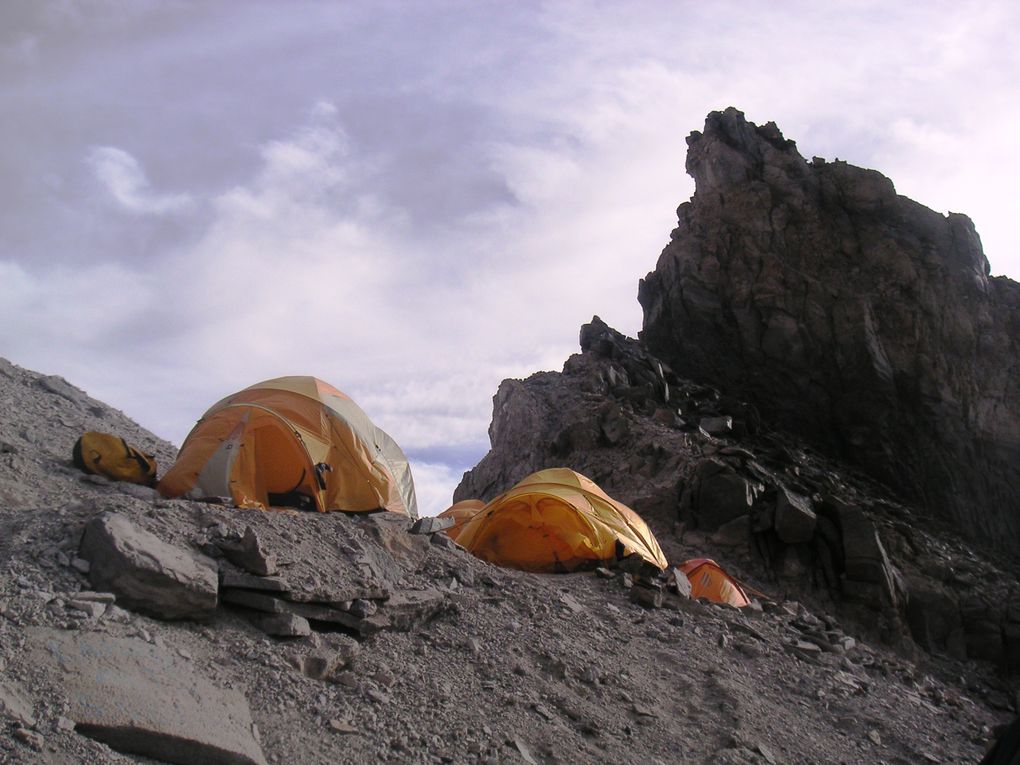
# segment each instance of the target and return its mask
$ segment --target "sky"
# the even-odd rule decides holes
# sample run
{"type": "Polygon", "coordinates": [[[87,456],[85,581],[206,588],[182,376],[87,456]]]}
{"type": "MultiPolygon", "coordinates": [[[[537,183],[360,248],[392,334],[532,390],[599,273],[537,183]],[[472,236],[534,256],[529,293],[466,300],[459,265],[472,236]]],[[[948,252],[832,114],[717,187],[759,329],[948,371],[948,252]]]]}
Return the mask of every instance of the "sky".
{"type": "Polygon", "coordinates": [[[685,138],[711,111],[736,106],[758,125],[773,120],[803,154],[878,169],[905,195],[940,212],[962,212],[973,218],[994,273],[1020,279],[1020,256],[1012,231],[1020,158],[1015,137],[1020,118],[1020,3],[1003,2],[751,2],[613,2],[98,0],[3,0],[0,11],[0,355],[25,368],[62,376],[177,445],[214,401],[260,380],[291,374],[314,374],[347,392],[405,449],[411,461],[423,514],[444,510],[461,475],[487,451],[492,398],[501,380],[559,368],[578,347],[578,329],[595,314],[632,337],[642,326],[636,284],[654,265],[694,184],[684,171],[685,138]]]}

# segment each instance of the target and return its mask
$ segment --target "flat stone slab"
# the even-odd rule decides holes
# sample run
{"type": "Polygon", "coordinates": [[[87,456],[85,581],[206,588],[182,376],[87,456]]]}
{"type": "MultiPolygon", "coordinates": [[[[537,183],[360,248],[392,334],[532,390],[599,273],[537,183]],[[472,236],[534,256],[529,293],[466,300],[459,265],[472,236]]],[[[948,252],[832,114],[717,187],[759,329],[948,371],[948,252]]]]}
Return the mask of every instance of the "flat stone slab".
{"type": "Polygon", "coordinates": [[[164,619],[198,619],[210,617],[217,605],[218,574],[215,562],[206,556],[165,543],[153,534],[139,527],[123,514],[106,512],[90,520],[84,530],[79,555],[90,564],[89,576],[92,585],[98,589],[115,593],[119,604],[164,619]]]}
{"type": "Polygon", "coordinates": [[[266,765],[246,698],[240,692],[218,688],[194,671],[188,662],[141,640],[118,638],[103,634],[61,631],[44,628],[29,628],[28,635],[32,660],[39,666],[47,666],[56,671],[70,707],[68,715],[75,723],[76,731],[126,754],[135,754],[178,765],[266,765]]]}
{"type": "Polygon", "coordinates": [[[227,570],[222,573],[221,586],[226,587],[285,593],[290,591],[290,587],[286,580],[278,576],[258,576],[246,572],[227,570]]]}

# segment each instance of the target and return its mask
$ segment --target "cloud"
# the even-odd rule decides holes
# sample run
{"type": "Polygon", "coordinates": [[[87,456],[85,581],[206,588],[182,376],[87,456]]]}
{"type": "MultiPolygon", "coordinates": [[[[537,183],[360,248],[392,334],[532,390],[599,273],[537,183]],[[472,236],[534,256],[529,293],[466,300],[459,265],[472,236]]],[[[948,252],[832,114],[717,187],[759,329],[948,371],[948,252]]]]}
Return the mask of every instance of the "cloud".
{"type": "Polygon", "coordinates": [[[139,214],[160,215],[180,211],[192,206],[192,198],[186,194],[159,194],[153,192],[143,170],[136,159],[126,151],[112,146],[96,146],[89,153],[87,159],[97,178],[107,191],[126,211],[139,214]]]}
{"type": "Polygon", "coordinates": [[[124,19],[114,2],[106,12],[19,25],[0,46],[31,40],[32,67],[10,67],[0,99],[11,119],[0,132],[0,168],[25,181],[2,189],[1,221],[15,245],[0,253],[1,349],[19,363],[66,376],[178,443],[204,409],[227,392],[284,373],[318,375],[344,389],[413,456],[416,475],[444,505],[462,468],[484,450],[492,397],[501,379],[559,367],[577,347],[578,327],[595,313],[629,335],[641,328],[636,283],[654,264],[694,183],[684,174],[685,137],[712,110],[735,104],[757,123],[774,120],[806,153],[877,167],[920,203],[971,213],[1000,272],[1020,268],[1000,258],[1012,240],[1009,179],[1020,172],[1011,131],[1018,120],[1016,12],[1009,3],[964,4],[935,13],[922,3],[889,7],[869,1],[843,4],[836,12],[804,1],[780,10],[743,4],[631,3],[622,11],[606,3],[498,4],[468,13],[461,4],[439,2],[390,14],[372,4],[305,4],[283,16],[271,5],[248,4],[242,12],[201,4],[154,5],[124,19]]]}
{"type": "Polygon", "coordinates": [[[435,516],[449,507],[452,503],[452,487],[459,483],[463,472],[455,470],[446,465],[424,462],[412,462],[412,474],[414,480],[419,516],[435,516]]]}

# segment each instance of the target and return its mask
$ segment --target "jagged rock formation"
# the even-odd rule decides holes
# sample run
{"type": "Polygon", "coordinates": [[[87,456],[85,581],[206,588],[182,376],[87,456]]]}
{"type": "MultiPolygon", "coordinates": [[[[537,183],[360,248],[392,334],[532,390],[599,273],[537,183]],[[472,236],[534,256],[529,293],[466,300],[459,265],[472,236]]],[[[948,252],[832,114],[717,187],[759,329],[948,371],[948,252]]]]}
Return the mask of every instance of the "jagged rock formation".
{"type": "Polygon", "coordinates": [[[1019,551],[1020,541],[1020,286],[1005,277],[991,277],[975,228],[967,216],[939,214],[895,193],[892,182],[877,172],[816,158],[808,163],[772,122],[758,128],[733,108],[709,114],[704,131],[690,134],[687,170],[696,179],[696,194],[678,209],[679,223],[653,271],[641,283],[638,296],[645,312],[642,342],[681,374],[734,391],[757,405],[764,418],[806,437],[829,453],[846,457],[932,513],[953,519],[968,536],[1019,551]]]}

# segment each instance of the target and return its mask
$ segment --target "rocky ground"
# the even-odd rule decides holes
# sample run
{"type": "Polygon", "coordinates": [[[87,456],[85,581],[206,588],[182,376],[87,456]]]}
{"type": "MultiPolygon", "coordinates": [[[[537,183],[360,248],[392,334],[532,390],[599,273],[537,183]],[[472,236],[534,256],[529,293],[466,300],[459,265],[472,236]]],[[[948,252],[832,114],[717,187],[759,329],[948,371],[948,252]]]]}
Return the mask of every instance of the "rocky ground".
{"type": "MultiPolygon", "coordinates": [[[[70,464],[71,444],[90,427],[120,433],[168,464],[174,449],[67,383],[4,363],[0,364],[0,530],[0,721],[0,762],[151,762],[132,750],[178,762],[409,762],[974,763],[982,756],[995,726],[1012,718],[1015,689],[992,663],[923,654],[907,659],[825,612],[786,600],[743,611],[692,601],[666,591],[659,609],[636,604],[624,573],[611,571],[542,576],[498,569],[471,557],[438,533],[412,533],[411,522],[395,517],[264,513],[159,497],[150,490],[82,475],[70,464]]],[[[686,552],[679,540],[655,524],[671,557],[686,552]]]]}

